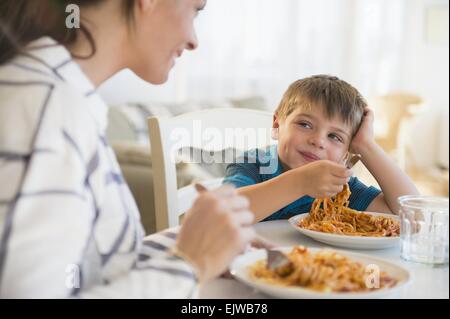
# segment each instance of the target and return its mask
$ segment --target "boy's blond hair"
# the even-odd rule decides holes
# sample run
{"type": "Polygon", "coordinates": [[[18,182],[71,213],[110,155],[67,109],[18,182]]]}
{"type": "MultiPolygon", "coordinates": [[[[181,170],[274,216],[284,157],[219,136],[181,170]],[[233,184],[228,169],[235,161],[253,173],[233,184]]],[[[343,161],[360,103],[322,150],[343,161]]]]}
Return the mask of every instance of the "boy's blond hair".
{"type": "Polygon", "coordinates": [[[317,106],[321,107],[327,118],[333,118],[337,115],[345,124],[350,125],[352,137],[357,131],[361,122],[365,107],[367,107],[367,103],[360,93],[352,86],[346,82],[334,76],[324,75],[317,75],[298,80],[291,84],[285,93],[276,111],[277,116],[281,120],[285,120],[295,109],[309,110],[317,106]]]}

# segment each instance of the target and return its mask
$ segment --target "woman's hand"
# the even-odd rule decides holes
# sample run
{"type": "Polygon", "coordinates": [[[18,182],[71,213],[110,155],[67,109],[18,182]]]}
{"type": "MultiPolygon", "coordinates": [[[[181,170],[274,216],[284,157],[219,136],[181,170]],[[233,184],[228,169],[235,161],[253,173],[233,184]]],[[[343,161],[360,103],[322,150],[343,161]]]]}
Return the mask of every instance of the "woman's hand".
{"type": "Polygon", "coordinates": [[[230,185],[225,185],[215,191],[202,191],[185,218],[177,239],[176,248],[195,269],[201,283],[213,279],[225,271],[230,263],[255,237],[255,233],[251,225],[254,219],[254,214],[249,211],[249,202],[247,198],[239,195],[234,187],[230,185]]]}
{"type": "Polygon", "coordinates": [[[372,110],[368,108],[365,108],[361,124],[357,132],[353,138],[351,144],[350,149],[352,153],[363,154],[365,149],[375,142],[373,125],[374,121],[374,114],[372,110]]]}
{"type": "Polygon", "coordinates": [[[343,165],[327,160],[318,160],[295,169],[297,174],[297,179],[298,181],[297,186],[300,190],[302,194],[315,198],[324,198],[333,196],[342,191],[344,186],[348,181],[349,177],[352,175],[352,171],[348,169],[343,165]]]}

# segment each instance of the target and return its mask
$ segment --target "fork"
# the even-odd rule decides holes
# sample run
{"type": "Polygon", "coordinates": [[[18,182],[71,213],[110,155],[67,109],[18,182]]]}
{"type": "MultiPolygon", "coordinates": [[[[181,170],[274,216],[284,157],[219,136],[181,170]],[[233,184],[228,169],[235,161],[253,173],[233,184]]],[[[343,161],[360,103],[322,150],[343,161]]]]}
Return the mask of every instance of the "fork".
{"type": "Polygon", "coordinates": [[[349,169],[351,169],[360,159],[361,161],[361,155],[359,154],[352,154],[348,153],[345,160],[345,166],[349,169]]]}
{"type": "Polygon", "coordinates": [[[291,262],[286,255],[282,252],[278,250],[270,249],[266,248],[267,256],[267,268],[269,269],[277,272],[284,269],[291,264],[291,262]]]}

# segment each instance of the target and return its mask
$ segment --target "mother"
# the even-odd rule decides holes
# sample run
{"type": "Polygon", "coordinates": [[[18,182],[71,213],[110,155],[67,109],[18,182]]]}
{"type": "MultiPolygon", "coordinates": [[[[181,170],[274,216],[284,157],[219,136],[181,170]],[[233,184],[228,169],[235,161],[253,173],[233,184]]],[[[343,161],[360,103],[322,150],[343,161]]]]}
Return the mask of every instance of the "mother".
{"type": "Polygon", "coordinates": [[[249,226],[253,218],[246,200],[230,188],[222,188],[214,192],[202,192],[192,207],[179,231],[166,231],[144,240],[138,212],[112,151],[105,138],[107,107],[96,93],[96,87],[122,69],[129,68],[144,80],[154,84],[165,82],[176,58],[186,50],[194,50],[198,44],[193,25],[194,18],[206,4],[206,0],[1,0],[0,5],[0,257],[0,297],[148,297],[152,298],[189,297],[195,295],[199,282],[205,282],[219,275],[254,236],[253,229],[249,226]],[[71,2],[80,7],[82,26],[78,29],[67,29],[65,8],[71,2]]]}

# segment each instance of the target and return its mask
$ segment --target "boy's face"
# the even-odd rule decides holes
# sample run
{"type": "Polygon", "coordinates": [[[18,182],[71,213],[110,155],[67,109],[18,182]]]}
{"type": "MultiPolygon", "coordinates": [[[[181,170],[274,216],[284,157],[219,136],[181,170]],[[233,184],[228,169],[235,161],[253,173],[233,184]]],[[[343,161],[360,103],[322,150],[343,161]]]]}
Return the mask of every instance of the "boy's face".
{"type": "Polygon", "coordinates": [[[277,115],[274,116],[273,127],[278,129],[278,154],[284,169],[293,169],[317,160],[328,160],[339,163],[343,159],[349,148],[351,140],[351,127],[347,125],[339,118],[327,119],[321,107],[313,107],[312,110],[303,111],[299,109],[294,111],[284,120],[280,120],[277,115]]]}

